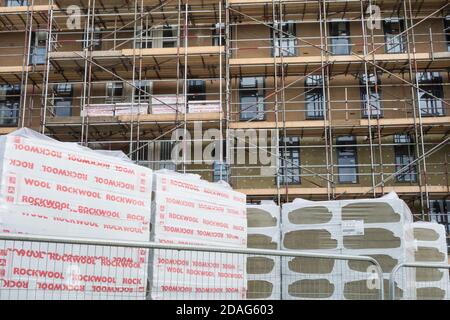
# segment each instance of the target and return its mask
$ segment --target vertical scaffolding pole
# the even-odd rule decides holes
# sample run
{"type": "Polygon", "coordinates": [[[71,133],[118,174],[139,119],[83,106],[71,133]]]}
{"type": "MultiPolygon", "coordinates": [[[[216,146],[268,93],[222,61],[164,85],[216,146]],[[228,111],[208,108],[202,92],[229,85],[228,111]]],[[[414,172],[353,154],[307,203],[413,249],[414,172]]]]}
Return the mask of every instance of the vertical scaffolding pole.
{"type": "MultiPolygon", "coordinates": [[[[373,197],[376,197],[376,189],[375,187],[376,183],[375,179],[374,158],[372,139],[373,139],[372,134],[371,117],[372,113],[371,96],[371,92],[369,86],[369,81],[370,81],[369,77],[367,61],[365,58],[364,65],[365,86],[366,94],[366,101],[364,101],[367,112],[368,118],[368,134],[369,142],[371,174],[371,178],[373,193],[373,197]]],[[[367,56],[368,52],[368,48],[366,36],[366,32],[364,16],[363,2],[360,2],[361,25],[362,29],[363,44],[363,48],[364,56],[368,57],[367,56]]],[[[375,83],[377,83],[377,77],[375,73],[374,75],[375,83]]]]}
{"type": "Polygon", "coordinates": [[[49,4],[50,4],[49,8],[48,17],[49,20],[47,24],[48,31],[47,35],[46,52],[46,65],[44,75],[44,79],[43,98],[42,96],[43,102],[43,111],[41,127],[41,133],[45,135],[48,99],[47,100],[48,94],[48,87],[50,67],[50,60],[51,42],[52,38],[53,20],[53,0],[49,0],[49,4]]]}

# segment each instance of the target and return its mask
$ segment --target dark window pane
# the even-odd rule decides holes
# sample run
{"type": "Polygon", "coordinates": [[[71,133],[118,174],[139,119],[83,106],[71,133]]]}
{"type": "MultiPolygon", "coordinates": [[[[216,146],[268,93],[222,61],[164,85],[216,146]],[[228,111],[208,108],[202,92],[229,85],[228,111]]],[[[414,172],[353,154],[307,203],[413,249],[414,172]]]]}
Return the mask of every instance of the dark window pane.
{"type": "Polygon", "coordinates": [[[340,183],[357,183],[357,150],[355,145],[356,141],[355,137],[351,136],[341,136],[343,137],[338,137],[336,143],[340,147],[337,147],[338,167],[338,174],[340,183]]]}
{"type": "Polygon", "coordinates": [[[188,95],[187,100],[190,101],[202,101],[206,100],[206,85],[205,81],[201,80],[189,80],[188,83],[188,95]]]}
{"type": "Polygon", "coordinates": [[[439,72],[422,72],[417,74],[420,90],[418,94],[419,106],[422,116],[440,116],[444,115],[443,98],[444,98],[443,91],[442,82],[442,78],[439,72]]]}
{"type": "Polygon", "coordinates": [[[377,76],[370,74],[366,76],[366,74],[362,74],[360,77],[360,86],[362,109],[362,113],[363,117],[374,116],[382,116],[381,91],[379,85],[381,84],[377,76]]]}
{"type": "Polygon", "coordinates": [[[337,55],[346,55],[350,54],[351,50],[350,39],[350,26],[349,22],[343,21],[339,21],[335,22],[329,22],[330,38],[330,49],[332,54],[337,55]]]}
{"type": "Polygon", "coordinates": [[[262,120],[265,118],[264,105],[264,99],[263,78],[259,77],[248,77],[244,78],[241,78],[239,86],[240,88],[239,94],[240,96],[240,120],[248,120],[252,119],[257,120],[262,120]]]}
{"type": "Polygon", "coordinates": [[[281,56],[295,56],[297,53],[296,25],[292,22],[288,22],[282,23],[275,22],[271,33],[272,37],[272,42],[273,48],[272,55],[276,57],[281,56]]]}
{"type": "Polygon", "coordinates": [[[385,37],[385,49],[386,53],[401,53],[405,52],[405,39],[404,34],[400,35],[404,30],[404,21],[400,19],[390,19],[383,22],[384,33],[385,37]]]}
{"type": "Polygon", "coordinates": [[[395,176],[398,182],[415,182],[417,174],[415,165],[409,165],[415,160],[414,149],[412,143],[411,145],[412,140],[410,136],[405,134],[398,134],[394,136],[394,142],[398,145],[394,146],[395,160],[395,172],[404,169],[405,170],[395,176]],[[403,168],[408,167],[405,169],[403,168]]]}
{"type": "Polygon", "coordinates": [[[280,165],[279,184],[301,184],[300,175],[301,171],[300,166],[300,137],[282,137],[280,140],[279,150],[280,158],[280,165]]]}

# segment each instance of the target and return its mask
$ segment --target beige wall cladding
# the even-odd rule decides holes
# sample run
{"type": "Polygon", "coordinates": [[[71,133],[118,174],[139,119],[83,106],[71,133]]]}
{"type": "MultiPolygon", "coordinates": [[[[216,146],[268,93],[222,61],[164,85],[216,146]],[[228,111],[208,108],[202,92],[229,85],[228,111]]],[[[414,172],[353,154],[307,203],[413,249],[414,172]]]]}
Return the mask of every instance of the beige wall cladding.
{"type": "Polygon", "coordinates": [[[439,238],[439,234],[434,230],[423,228],[417,227],[419,228],[414,228],[414,236],[416,240],[421,241],[437,241],[439,238]]]}
{"type": "Polygon", "coordinates": [[[327,250],[338,249],[338,241],[334,238],[332,233],[326,229],[314,229],[310,230],[297,230],[284,233],[283,241],[283,245],[286,249],[297,250],[327,250]]]}
{"type": "MultiPolygon", "coordinates": [[[[392,256],[385,254],[369,254],[371,255],[366,255],[373,258],[379,263],[383,273],[390,273],[393,269],[399,262],[399,260],[392,257],[392,256]]],[[[362,261],[349,261],[348,264],[349,269],[360,272],[367,272],[367,271],[372,264],[368,262],[362,261]]]]}
{"type": "Polygon", "coordinates": [[[323,206],[314,206],[312,207],[302,208],[291,211],[288,215],[289,222],[293,224],[303,225],[312,224],[321,224],[329,222],[332,220],[333,216],[327,207],[323,206]]]}
{"type": "Polygon", "coordinates": [[[331,283],[328,279],[313,279],[315,280],[307,279],[299,280],[292,283],[288,285],[288,291],[289,295],[296,298],[313,299],[324,299],[331,298],[335,293],[335,284],[331,283]]]}
{"type": "Polygon", "coordinates": [[[438,248],[426,247],[418,247],[415,253],[415,257],[416,261],[431,262],[440,262],[445,261],[445,253],[441,252],[440,252],[438,248]]]}
{"type": "Polygon", "coordinates": [[[296,257],[291,259],[288,263],[288,267],[292,272],[308,274],[328,274],[332,273],[335,266],[335,260],[333,259],[311,258],[307,257],[296,257]]]}
{"type": "MultiPolygon", "coordinates": [[[[247,258],[247,266],[246,264],[248,274],[266,274],[270,273],[275,270],[274,269],[276,264],[273,258],[262,257],[256,256],[252,256],[247,258]]],[[[276,256],[275,259],[277,259],[276,256]]]]}
{"type": "Polygon", "coordinates": [[[264,210],[256,208],[248,207],[247,210],[247,216],[248,228],[256,228],[277,227],[278,225],[278,218],[274,217],[268,212],[264,210]]]}
{"type": "Polygon", "coordinates": [[[385,223],[398,222],[402,220],[400,214],[396,213],[392,207],[392,206],[387,203],[379,202],[381,203],[368,202],[366,203],[361,202],[345,205],[342,209],[342,220],[353,220],[357,219],[362,220],[366,223],[385,223]]]}
{"type": "Polygon", "coordinates": [[[366,249],[393,249],[401,247],[401,238],[395,235],[391,230],[380,228],[364,228],[364,235],[358,236],[343,236],[343,244],[346,249],[353,249],[357,250],[366,249]]]}
{"type": "MultiPolygon", "coordinates": [[[[367,280],[358,280],[356,281],[350,281],[344,284],[344,289],[343,294],[345,299],[352,300],[358,300],[362,298],[368,300],[375,300],[379,299],[379,294],[378,290],[368,288],[367,284],[367,280]]],[[[383,280],[384,289],[384,293],[385,299],[390,299],[389,286],[389,281],[386,279],[383,280]]],[[[403,298],[403,290],[399,287],[397,283],[395,283],[395,298],[403,298]]]]}
{"type": "Polygon", "coordinates": [[[426,287],[428,288],[418,288],[417,291],[417,299],[420,300],[441,300],[445,299],[446,295],[446,291],[440,288],[426,287]]]}
{"type": "Polygon", "coordinates": [[[250,280],[246,283],[248,283],[247,292],[247,299],[268,299],[272,296],[274,288],[274,286],[272,282],[261,280],[250,280]]]}
{"type": "Polygon", "coordinates": [[[247,238],[248,247],[250,248],[267,249],[276,250],[278,246],[278,244],[272,240],[273,239],[269,236],[261,234],[249,234],[247,238]]]}

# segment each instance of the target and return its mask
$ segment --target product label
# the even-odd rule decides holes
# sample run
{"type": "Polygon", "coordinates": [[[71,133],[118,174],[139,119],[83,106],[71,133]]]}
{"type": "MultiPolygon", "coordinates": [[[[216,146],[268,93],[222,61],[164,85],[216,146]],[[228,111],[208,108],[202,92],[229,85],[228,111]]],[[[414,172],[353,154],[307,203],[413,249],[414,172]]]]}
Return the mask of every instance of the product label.
{"type": "Polygon", "coordinates": [[[364,221],[362,220],[343,220],[342,223],[342,232],[343,236],[360,236],[364,235],[364,221]]]}

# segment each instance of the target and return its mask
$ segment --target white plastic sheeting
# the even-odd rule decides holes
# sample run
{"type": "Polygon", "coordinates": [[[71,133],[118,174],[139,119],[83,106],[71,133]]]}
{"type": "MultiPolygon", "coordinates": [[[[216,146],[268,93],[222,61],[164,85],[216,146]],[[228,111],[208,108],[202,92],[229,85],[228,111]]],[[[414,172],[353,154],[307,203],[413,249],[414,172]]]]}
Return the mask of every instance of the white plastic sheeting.
{"type": "MultiPolygon", "coordinates": [[[[239,248],[246,248],[247,241],[246,196],[222,184],[212,183],[202,180],[197,175],[187,175],[176,173],[167,170],[155,171],[153,189],[154,199],[154,209],[151,239],[156,242],[182,244],[227,246],[239,248]]],[[[244,255],[166,251],[156,251],[153,256],[151,273],[152,281],[151,295],[152,299],[244,299],[246,292],[246,284],[245,259],[244,255]]]]}
{"type": "MultiPolygon", "coordinates": [[[[444,226],[436,223],[424,222],[416,222],[412,224],[414,233],[415,243],[414,262],[448,264],[448,259],[446,235],[444,226]]],[[[440,269],[418,268],[415,274],[416,299],[432,299],[436,300],[443,299],[449,299],[449,269],[440,269]]]]}
{"type": "MultiPolygon", "coordinates": [[[[333,201],[310,201],[302,199],[297,199],[282,207],[282,250],[301,250],[324,253],[371,256],[380,263],[384,273],[385,293],[390,272],[397,263],[413,261],[413,235],[411,231],[412,215],[407,205],[394,192],[380,198],[374,199],[343,200],[333,201]]],[[[373,274],[369,264],[355,261],[351,262],[326,259],[314,259],[284,258],[282,265],[282,277],[283,299],[346,299],[361,298],[364,294],[367,299],[377,298],[376,290],[367,286],[367,281],[373,274]]],[[[412,291],[409,282],[404,279],[399,279],[397,285],[402,297],[409,298],[412,291]]]]}
{"type": "MultiPolygon", "coordinates": [[[[247,215],[248,231],[247,242],[248,248],[278,250],[280,249],[280,208],[272,201],[263,201],[258,205],[247,205],[247,215]]],[[[248,290],[247,297],[250,299],[272,299],[279,300],[281,297],[281,257],[255,256],[252,255],[247,257],[247,268],[248,290]]]]}
{"type": "MultiPolygon", "coordinates": [[[[74,143],[62,143],[28,129],[22,129],[0,138],[0,228],[2,232],[9,232],[42,235],[95,238],[101,239],[147,241],[150,235],[150,229],[152,171],[125,160],[123,153],[92,150],[74,143]]],[[[31,293],[34,299],[128,299],[145,299],[147,276],[146,266],[148,255],[147,250],[114,248],[91,246],[78,246],[32,243],[15,243],[2,241],[0,246],[5,254],[6,266],[2,272],[2,287],[13,289],[19,283],[23,290],[0,290],[2,299],[27,299],[31,293]],[[121,265],[114,263],[119,259],[128,262],[121,265]]]]}

